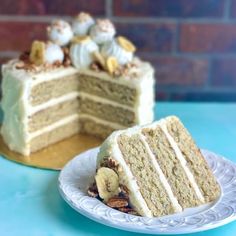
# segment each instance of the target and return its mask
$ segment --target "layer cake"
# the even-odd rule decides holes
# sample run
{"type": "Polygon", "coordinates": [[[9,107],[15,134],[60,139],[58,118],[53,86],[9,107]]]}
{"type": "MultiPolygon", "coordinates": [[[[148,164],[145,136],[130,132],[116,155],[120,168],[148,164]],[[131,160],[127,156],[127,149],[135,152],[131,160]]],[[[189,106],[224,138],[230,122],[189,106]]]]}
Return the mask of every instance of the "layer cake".
{"type": "Polygon", "coordinates": [[[114,130],[126,128],[138,124],[145,124],[153,121],[154,87],[154,71],[150,64],[142,61],[134,55],[135,47],[130,41],[121,36],[115,37],[115,27],[109,20],[94,20],[89,14],[81,13],[72,21],[72,26],[67,22],[60,20],[54,21],[47,29],[49,42],[34,41],[30,51],[22,54],[19,58],[13,60],[2,66],[2,100],[1,105],[4,115],[1,131],[2,137],[11,150],[27,155],[80,132],[105,138],[114,130]]]}
{"type": "Polygon", "coordinates": [[[109,206],[127,213],[132,212],[142,216],[155,217],[172,214],[183,211],[184,209],[197,206],[217,200],[220,195],[220,187],[206,161],[187,130],[178,118],[174,116],[171,116],[148,125],[138,126],[124,130],[116,131],[107,138],[100,148],[97,161],[97,170],[95,178],[95,184],[89,188],[90,195],[95,194],[109,206]]]}

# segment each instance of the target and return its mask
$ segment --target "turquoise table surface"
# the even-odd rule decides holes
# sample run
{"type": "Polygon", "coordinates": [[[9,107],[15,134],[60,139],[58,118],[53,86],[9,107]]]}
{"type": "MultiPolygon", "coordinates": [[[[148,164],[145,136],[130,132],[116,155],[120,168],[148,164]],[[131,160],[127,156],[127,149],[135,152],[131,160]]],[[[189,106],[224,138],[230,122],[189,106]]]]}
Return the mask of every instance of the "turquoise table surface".
{"type": "MultiPolygon", "coordinates": [[[[65,236],[82,235],[113,235],[111,236],[122,235],[131,236],[136,234],[111,228],[94,222],[88,219],[76,212],[65,203],[60,196],[57,187],[57,180],[59,172],[55,171],[44,170],[28,167],[0,158],[0,236],[14,235],[33,236],[44,236],[61,235],[65,236]]],[[[173,114],[179,116],[190,131],[200,147],[210,150],[222,155],[235,162],[236,162],[236,104],[184,103],[160,103],[156,105],[155,109],[156,119],[173,114]]],[[[216,229],[189,235],[220,236],[230,236],[236,233],[236,221],[216,229]]]]}

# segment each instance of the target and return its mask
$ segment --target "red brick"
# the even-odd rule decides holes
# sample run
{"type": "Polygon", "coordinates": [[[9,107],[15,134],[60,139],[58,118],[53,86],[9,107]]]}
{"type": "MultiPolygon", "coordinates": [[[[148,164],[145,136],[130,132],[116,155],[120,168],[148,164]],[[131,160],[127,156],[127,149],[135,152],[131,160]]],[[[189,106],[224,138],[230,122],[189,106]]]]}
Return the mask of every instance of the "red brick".
{"type": "Polygon", "coordinates": [[[116,16],[149,16],[156,17],[154,16],[161,17],[189,17],[193,18],[198,17],[221,17],[223,14],[224,5],[226,0],[179,0],[175,1],[171,0],[129,0],[130,1],[124,0],[115,0],[113,5],[114,5],[113,11],[116,16]]]}
{"type": "Polygon", "coordinates": [[[40,23],[18,22],[0,22],[0,51],[23,51],[29,49],[31,42],[35,39],[42,40],[46,38],[46,25],[48,24],[40,23]]]}
{"type": "Polygon", "coordinates": [[[236,52],[236,24],[225,24],[182,24],[180,28],[180,51],[184,52],[205,53],[229,53],[236,52]]]}
{"type": "Polygon", "coordinates": [[[120,24],[116,24],[117,28],[117,31],[119,35],[123,35],[129,38],[137,47],[139,52],[168,52],[172,50],[173,40],[175,40],[176,26],[175,24],[164,24],[160,23],[152,24],[141,23],[133,24],[124,24],[118,23],[120,24]]]}
{"type": "Polygon", "coordinates": [[[155,76],[157,81],[157,85],[173,86],[177,85],[178,86],[204,86],[208,78],[208,61],[203,59],[195,59],[171,57],[158,57],[154,58],[144,57],[144,58],[152,63],[155,68],[155,76]]]}
{"type": "Polygon", "coordinates": [[[212,80],[212,85],[216,87],[227,87],[236,86],[236,59],[214,59],[212,63],[212,76],[211,74],[212,80]]]}
{"type": "Polygon", "coordinates": [[[0,13],[1,14],[24,15],[74,15],[81,11],[87,11],[95,15],[105,15],[105,0],[100,0],[92,1],[88,2],[87,0],[34,0],[18,0],[20,1],[12,0],[1,0],[0,13]]]}

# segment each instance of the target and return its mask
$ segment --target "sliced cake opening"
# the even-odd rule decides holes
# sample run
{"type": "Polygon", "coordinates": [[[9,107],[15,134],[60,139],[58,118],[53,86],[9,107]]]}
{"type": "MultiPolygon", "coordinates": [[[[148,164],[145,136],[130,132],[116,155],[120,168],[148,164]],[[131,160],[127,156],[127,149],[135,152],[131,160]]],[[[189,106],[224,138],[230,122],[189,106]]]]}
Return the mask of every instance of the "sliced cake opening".
{"type": "Polygon", "coordinates": [[[131,88],[127,86],[121,84],[115,83],[111,81],[107,81],[102,79],[98,79],[95,77],[82,74],[79,76],[80,84],[80,91],[83,92],[101,97],[106,98],[109,100],[115,101],[122,104],[130,105],[134,105],[137,99],[138,93],[137,95],[137,91],[135,88],[131,88]]]}
{"type": "Polygon", "coordinates": [[[60,97],[71,92],[79,91],[79,82],[78,73],[64,77],[60,77],[56,79],[43,82],[36,85],[32,88],[29,99],[30,103],[34,106],[44,103],[50,100],[51,99],[60,97]]]}

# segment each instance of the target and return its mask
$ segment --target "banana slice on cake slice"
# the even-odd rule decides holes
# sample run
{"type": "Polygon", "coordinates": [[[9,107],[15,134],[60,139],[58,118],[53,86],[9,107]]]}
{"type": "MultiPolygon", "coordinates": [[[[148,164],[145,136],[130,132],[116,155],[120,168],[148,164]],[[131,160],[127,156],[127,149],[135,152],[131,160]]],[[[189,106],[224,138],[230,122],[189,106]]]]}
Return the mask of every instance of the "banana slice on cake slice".
{"type": "Polygon", "coordinates": [[[112,197],[118,195],[119,191],[119,178],[116,172],[113,170],[109,168],[105,167],[102,167],[97,170],[97,175],[96,173],[95,179],[98,190],[99,195],[105,202],[109,200],[112,197]]]}

